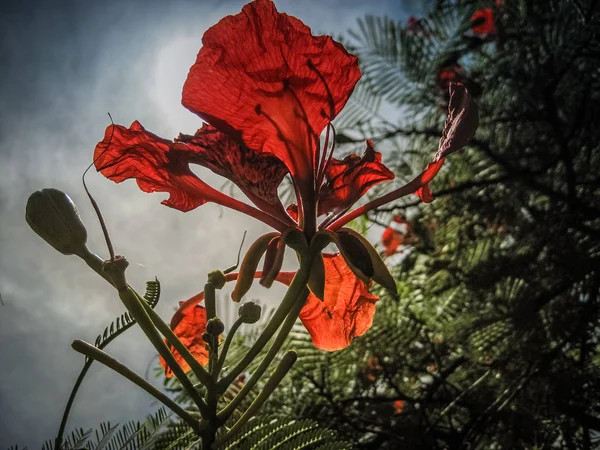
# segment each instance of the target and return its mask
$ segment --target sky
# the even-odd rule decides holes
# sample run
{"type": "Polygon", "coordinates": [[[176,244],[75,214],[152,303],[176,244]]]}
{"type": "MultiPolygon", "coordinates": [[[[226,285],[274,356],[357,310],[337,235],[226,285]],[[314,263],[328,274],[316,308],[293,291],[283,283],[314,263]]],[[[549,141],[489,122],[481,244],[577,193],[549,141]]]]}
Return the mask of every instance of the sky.
{"type": "MultiPolygon", "coordinates": [[[[0,450],[16,445],[38,450],[44,441],[55,436],[68,395],[84,359],[69,346],[74,339],[93,340],[105,327],[125,310],[112,289],[75,256],[63,256],[34,234],[24,220],[27,197],[39,188],[52,187],[65,191],[74,200],[88,229],[88,247],[104,258],[108,256],[98,222],[81,186],[81,175],[90,162],[95,145],[102,139],[110,111],[115,123],[126,125],[137,119],[150,131],[169,139],[183,132],[192,135],[201,124],[200,119],[181,106],[181,87],[200,47],[203,32],[225,15],[238,13],[245,1],[224,0],[127,0],[25,0],[0,3],[0,289],[3,303],[0,307],[0,450]]],[[[117,185],[91,170],[86,181],[102,210],[116,251],[129,259],[128,280],[141,292],[146,281],[158,276],[162,284],[162,296],[157,311],[168,320],[177,304],[202,290],[208,271],[234,264],[243,231],[249,232],[245,247],[268,228],[244,215],[209,204],[185,214],[160,204],[167,194],[143,194],[133,180],[117,185]]],[[[152,398],[111,371],[95,363],[84,382],[70,416],[68,429],[97,427],[101,421],[121,422],[140,420],[158,407],[152,398]]],[[[367,14],[388,15],[402,20],[418,13],[422,5],[418,0],[276,0],[277,9],[300,18],[315,31],[338,35],[355,26],[356,18],[367,14]]],[[[139,330],[132,329],[105,349],[141,375],[156,364],[155,352],[139,330]]],[[[275,288],[267,293],[257,288],[250,293],[257,298],[276,298],[284,292],[275,288]]],[[[224,181],[204,170],[195,171],[217,188],[224,181]]],[[[227,303],[229,291],[224,290],[220,300],[227,303]]],[[[157,386],[161,380],[149,378],[157,386]]]]}

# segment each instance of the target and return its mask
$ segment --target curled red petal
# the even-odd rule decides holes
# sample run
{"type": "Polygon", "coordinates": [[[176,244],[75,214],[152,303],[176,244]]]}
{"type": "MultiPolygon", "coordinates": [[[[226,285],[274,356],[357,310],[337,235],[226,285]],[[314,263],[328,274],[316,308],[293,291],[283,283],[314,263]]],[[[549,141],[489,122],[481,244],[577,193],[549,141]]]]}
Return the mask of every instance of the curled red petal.
{"type": "Polygon", "coordinates": [[[441,168],[445,160],[446,159],[442,158],[429,164],[423,173],[421,174],[420,179],[421,187],[414,193],[419,196],[424,203],[428,203],[433,202],[434,198],[429,186],[429,182],[435,177],[441,168]]]}
{"type": "Polygon", "coordinates": [[[323,302],[311,293],[299,317],[310,334],[316,347],[329,351],[339,350],[348,346],[354,337],[362,335],[371,327],[378,297],[370,293],[367,285],[360,280],[353,274],[341,255],[324,254],[325,276],[325,289],[323,302]]]}
{"type": "MultiPolygon", "coordinates": [[[[202,338],[202,334],[206,331],[207,319],[206,309],[202,306],[196,305],[196,306],[185,308],[180,308],[175,314],[171,323],[171,328],[175,334],[186,347],[198,362],[203,365],[207,365],[209,355],[206,347],[206,343],[202,338]]],[[[172,353],[178,363],[186,373],[192,369],[190,367],[177,350],[173,346],[169,346],[172,353]]],[[[165,370],[165,375],[168,379],[173,376],[173,372],[162,357],[159,357],[160,364],[165,370]]],[[[183,306],[184,302],[179,304],[183,306]]],[[[169,345],[167,341],[164,342],[169,345]]]]}
{"type": "Polygon", "coordinates": [[[382,182],[394,179],[394,175],[381,161],[381,153],[375,151],[372,141],[368,140],[366,149],[362,157],[352,154],[341,160],[331,159],[327,167],[325,183],[321,189],[319,199],[319,215],[330,213],[336,214],[349,208],[372,187],[382,182]]]}
{"type": "Polygon", "coordinates": [[[448,109],[448,114],[439,144],[438,150],[433,161],[438,161],[446,156],[463,148],[471,140],[475,133],[479,123],[478,110],[477,106],[469,94],[465,86],[458,83],[450,83],[449,87],[450,99],[448,109]]]}
{"type": "Polygon", "coordinates": [[[255,152],[229,138],[226,134],[205,123],[202,128],[193,136],[181,134],[175,142],[185,143],[189,153],[189,162],[201,165],[230,180],[237,185],[240,189],[257,207],[284,221],[288,220],[287,216],[277,193],[277,189],[287,172],[285,165],[277,158],[272,155],[255,152]]]}
{"type": "Polygon", "coordinates": [[[434,197],[432,193],[428,184],[426,184],[419,189],[414,193],[419,196],[422,202],[427,203],[431,203],[434,199],[434,197]]]}
{"type": "Polygon", "coordinates": [[[309,28],[296,18],[278,12],[271,0],[257,0],[246,5],[240,14],[225,17],[204,34],[202,47],[184,85],[182,102],[184,106],[218,128],[243,141],[251,150],[274,154],[285,163],[293,177],[311,177],[320,135],[326,124],[334,118],[346,103],[360,75],[356,56],[349,55],[343,47],[328,36],[313,36],[309,28]]]}
{"type": "MultiPolygon", "coordinates": [[[[492,8],[486,8],[475,11],[470,20],[471,24],[471,30],[476,34],[492,34],[496,32],[496,29],[494,21],[494,14],[492,8]]],[[[498,6],[502,5],[500,3],[498,6]]]]}
{"type": "Polygon", "coordinates": [[[139,122],[135,121],[128,129],[120,125],[112,125],[107,127],[104,138],[96,147],[94,155],[95,168],[108,178],[118,183],[131,178],[136,179],[139,187],[145,192],[167,192],[171,196],[162,203],[173,208],[186,212],[207,202],[219,199],[222,204],[225,196],[199,179],[188,167],[193,154],[186,145],[161,138],[145,130],[139,122]]]}

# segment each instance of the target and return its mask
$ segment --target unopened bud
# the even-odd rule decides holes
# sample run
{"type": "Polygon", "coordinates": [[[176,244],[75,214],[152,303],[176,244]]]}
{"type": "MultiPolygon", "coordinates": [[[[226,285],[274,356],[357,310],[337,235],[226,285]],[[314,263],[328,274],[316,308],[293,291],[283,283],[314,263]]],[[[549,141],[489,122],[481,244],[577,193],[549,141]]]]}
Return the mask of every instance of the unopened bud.
{"type": "Polygon", "coordinates": [[[261,306],[254,302],[250,301],[241,305],[239,309],[239,317],[243,319],[243,323],[250,324],[254,324],[260,319],[261,315],[261,306]]]}
{"type": "Polygon", "coordinates": [[[213,342],[213,337],[210,333],[206,332],[202,333],[202,338],[206,343],[211,344],[212,340],[213,342]]]}
{"type": "Polygon", "coordinates": [[[223,271],[219,270],[214,270],[208,274],[208,281],[213,285],[215,289],[222,289],[225,284],[227,280],[225,275],[223,271]]]}
{"type": "Polygon", "coordinates": [[[76,206],[66,193],[53,188],[45,188],[30,195],[26,207],[26,221],[35,232],[59,252],[65,255],[76,254],[80,256],[86,252],[87,231],[81,220],[76,206]]]}
{"type": "Polygon", "coordinates": [[[217,317],[215,317],[210,319],[207,323],[207,325],[206,329],[209,334],[213,336],[218,336],[223,333],[224,329],[224,325],[221,320],[217,317]]]}

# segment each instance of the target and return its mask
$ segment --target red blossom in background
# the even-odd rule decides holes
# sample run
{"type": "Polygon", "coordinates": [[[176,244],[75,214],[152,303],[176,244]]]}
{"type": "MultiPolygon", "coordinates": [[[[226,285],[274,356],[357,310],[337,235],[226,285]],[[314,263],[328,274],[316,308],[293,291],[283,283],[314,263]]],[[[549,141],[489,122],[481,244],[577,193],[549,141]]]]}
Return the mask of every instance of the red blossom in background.
{"type": "Polygon", "coordinates": [[[478,34],[496,34],[496,29],[494,21],[494,13],[492,8],[485,8],[480,10],[475,11],[470,20],[471,24],[471,29],[473,33],[478,34]]]}
{"type": "Polygon", "coordinates": [[[397,400],[393,402],[394,414],[397,415],[402,413],[404,409],[405,403],[405,402],[401,400],[397,400]]]}
{"type": "MultiPolygon", "coordinates": [[[[134,178],[143,192],[168,192],[164,205],[187,212],[209,201],[237,210],[260,220],[282,233],[291,228],[298,228],[310,239],[318,230],[328,230],[340,236],[339,241],[365,247],[341,229],[345,224],[368,210],[414,192],[425,201],[433,200],[428,185],[440,169],[447,152],[440,147],[435,159],[422,174],[403,187],[352,211],[352,207],[371,187],[394,178],[368,140],[363,156],[350,155],[341,160],[333,158],[335,131],[331,123],[348,100],[360,76],[357,59],[329,36],[313,36],[309,28],[296,18],[278,12],[271,0],[256,0],[244,6],[240,14],[225,17],[204,33],[202,46],[184,84],[182,104],[206,122],[194,135],[181,135],[175,140],[163,139],[147,131],[136,121],[128,128],[118,125],[109,126],[102,141],[95,147],[94,162],[97,170],[115,183],[134,178]],[[189,164],[198,164],[233,182],[253,204],[247,204],[212,188],[193,173],[189,164]],[[289,173],[296,195],[296,205],[283,205],[277,193],[281,181],[289,173]]],[[[343,255],[324,255],[326,277],[323,301],[311,296],[300,316],[318,347],[332,350],[346,347],[352,338],[365,332],[370,327],[377,297],[368,292],[371,274],[365,275],[350,262],[346,251],[343,255]]],[[[462,107],[470,114],[447,119],[444,132],[448,139],[466,144],[476,129],[477,112],[464,86],[448,83],[452,98],[464,100],[462,107]],[[475,126],[461,126],[456,120],[466,121],[475,126]],[[472,134],[458,137],[455,131],[472,134]]],[[[183,317],[175,325],[185,334],[191,321],[201,317],[201,310],[183,308],[183,317]]],[[[265,262],[279,246],[279,237],[273,240],[265,262]]]]}
{"type": "Polygon", "coordinates": [[[436,83],[439,88],[445,93],[449,90],[450,83],[460,82],[463,80],[465,72],[461,65],[457,63],[453,63],[439,68],[436,77],[436,83]]]}
{"type": "Polygon", "coordinates": [[[410,240],[412,228],[410,223],[402,215],[395,215],[391,224],[386,228],[382,234],[381,240],[384,247],[384,252],[386,256],[390,256],[398,252],[399,247],[407,241],[410,240]]]}

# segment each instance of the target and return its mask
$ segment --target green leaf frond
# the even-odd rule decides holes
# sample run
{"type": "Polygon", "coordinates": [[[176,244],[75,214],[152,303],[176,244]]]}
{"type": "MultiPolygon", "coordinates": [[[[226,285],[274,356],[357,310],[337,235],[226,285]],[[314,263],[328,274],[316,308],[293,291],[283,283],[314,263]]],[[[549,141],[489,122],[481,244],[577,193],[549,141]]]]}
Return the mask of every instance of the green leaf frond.
{"type": "MultiPolygon", "coordinates": [[[[76,430],[65,438],[62,449],[69,450],[87,449],[92,450],[138,450],[163,449],[167,448],[165,436],[170,436],[165,431],[168,425],[172,423],[171,414],[165,408],[161,408],[149,416],[143,423],[132,421],[121,426],[107,422],[101,423],[99,428],[95,430],[91,429],[86,431],[82,429],[76,430]]],[[[54,450],[54,443],[48,440],[41,450],[54,450]]],[[[184,445],[171,448],[184,449],[184,445]]]]}

